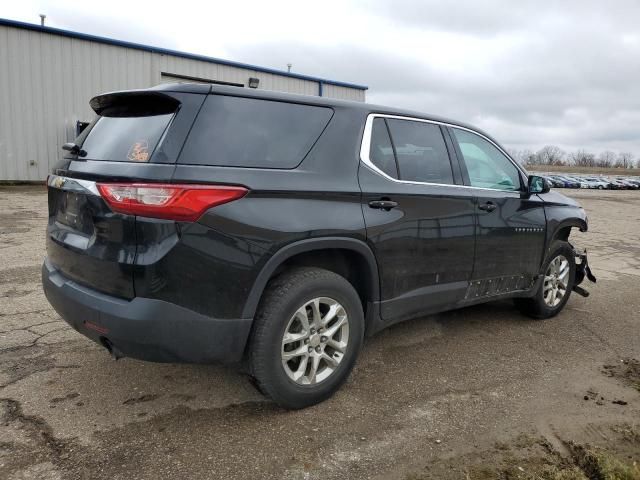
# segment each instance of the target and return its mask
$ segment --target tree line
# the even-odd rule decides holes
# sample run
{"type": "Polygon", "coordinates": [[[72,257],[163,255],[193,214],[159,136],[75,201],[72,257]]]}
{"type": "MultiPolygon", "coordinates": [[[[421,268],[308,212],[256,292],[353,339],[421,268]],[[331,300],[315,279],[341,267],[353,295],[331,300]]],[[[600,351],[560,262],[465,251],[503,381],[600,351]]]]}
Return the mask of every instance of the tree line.
{"type": "Polygon", "coordinates": [[[631,152],[623,152],[603,151],[597,155],[585,150],[579,150],[572,152],[566,152],[556,146],[548,145],[535,152],[530,150],[511,150],[509,153],[515,160],[524,165],[547,165],[593,167],[615,168],[619,168],[623,169],[632,168],[636,165],[636,160],[631,152]]]}

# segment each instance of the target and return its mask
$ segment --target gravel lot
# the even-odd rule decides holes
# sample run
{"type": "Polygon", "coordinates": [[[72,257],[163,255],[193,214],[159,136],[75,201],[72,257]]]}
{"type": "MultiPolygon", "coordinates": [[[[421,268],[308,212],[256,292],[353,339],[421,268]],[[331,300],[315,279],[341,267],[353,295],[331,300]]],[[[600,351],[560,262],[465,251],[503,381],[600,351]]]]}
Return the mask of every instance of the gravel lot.
{"type": "Polygon", "coordinates": [[[561,316],[544,322],[522,318],[508,302],[490,304],[415,320],[396,326],[368,340],[352,377],[336,396],[319,406],[296,412],[281,411],[258,394],[241,374],[218,366],[152,364],[129,359],[113,361],[104,350],[70,329],[50,308],[40,288],[46,217],[45,187],[1,187],[0,198],[0,479],[65,478],[153,479],[161,478],[287,479],[382,478],[493,478],[514,467],[518,476],[498,478],[539,478],[534,472],[553,463],[573,464],[574,444],[598,445],[629,465],[640,460],[640,338],[640,192],[612,191],[568,191],[589,211],[590,232],[572,235],[575,244],[587,247],[598,284],[585,284],[592,294],[586,299],[574,294],[561,316]]]}

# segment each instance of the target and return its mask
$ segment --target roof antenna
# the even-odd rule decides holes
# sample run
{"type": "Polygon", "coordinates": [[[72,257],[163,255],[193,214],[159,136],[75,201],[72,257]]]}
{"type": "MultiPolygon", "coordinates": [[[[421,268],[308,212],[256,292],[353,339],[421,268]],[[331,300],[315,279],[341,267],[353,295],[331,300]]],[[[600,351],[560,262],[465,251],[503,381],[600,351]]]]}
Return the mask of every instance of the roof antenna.
{"type": "Polygon", "coordinates": [[[291,71],[292,64],[291,63],[287,63],[287,70],[288,68],[287,72],[290,73],[291,71]]]}
{"type": "Polygon", "coordinates": [[[45,22],[46,16],[45,14],[39,14],[41,21],[41,26],[45,26],[45,22]]]}

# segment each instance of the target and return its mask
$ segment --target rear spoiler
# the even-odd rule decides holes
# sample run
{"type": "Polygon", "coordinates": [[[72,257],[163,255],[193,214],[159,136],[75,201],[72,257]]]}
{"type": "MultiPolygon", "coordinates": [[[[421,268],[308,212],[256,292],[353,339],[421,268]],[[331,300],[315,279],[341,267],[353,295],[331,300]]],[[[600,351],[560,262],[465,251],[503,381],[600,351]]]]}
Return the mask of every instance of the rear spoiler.
{"type": "Polygon", "coordinates": [[[141,90],[115,92],[98,95],[92,98],[89,103],[91,107],[98,115],[112,117],[148,116],[174,113],[180,105],[179,100],[169,94],[157,91],[141,90]]]}

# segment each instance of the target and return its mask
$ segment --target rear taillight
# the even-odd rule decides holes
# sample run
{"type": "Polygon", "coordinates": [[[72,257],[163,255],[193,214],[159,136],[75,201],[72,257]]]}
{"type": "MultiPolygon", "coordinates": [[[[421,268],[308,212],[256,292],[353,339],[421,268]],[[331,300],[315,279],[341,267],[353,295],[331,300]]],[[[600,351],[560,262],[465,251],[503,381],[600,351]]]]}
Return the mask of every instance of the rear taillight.
{"type": "Polygon", "coordinates": [[[161,184],[120,183],[97,183],[98,191],[114,212],[140,216],[192,222],[198,220],[207,209],[241,198],[248,192],[247,188],[232,186],[161,184]]]}

